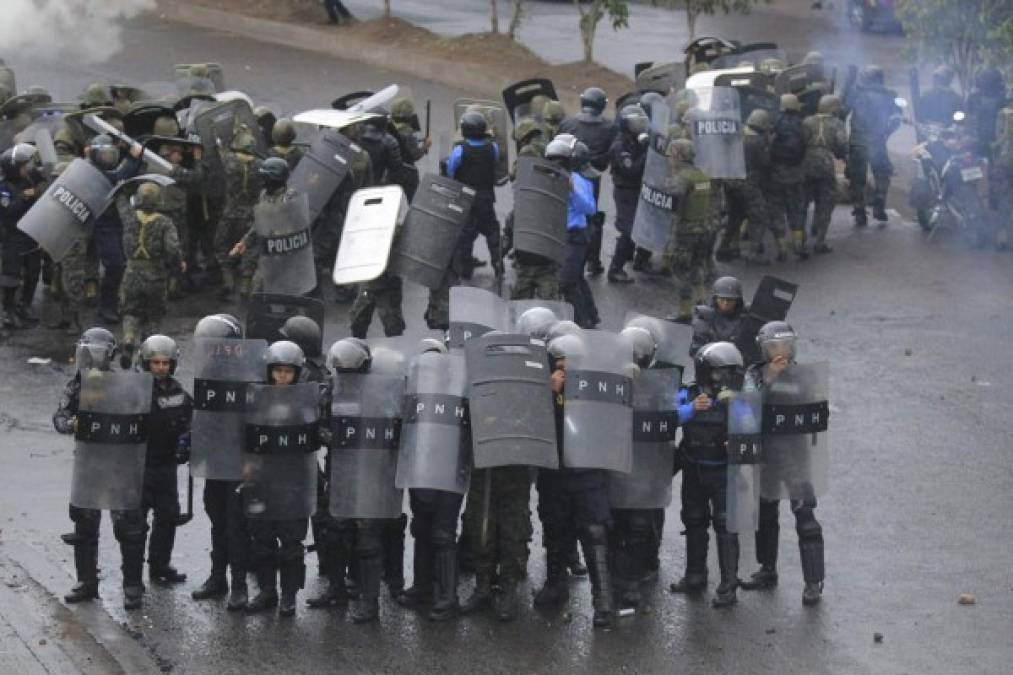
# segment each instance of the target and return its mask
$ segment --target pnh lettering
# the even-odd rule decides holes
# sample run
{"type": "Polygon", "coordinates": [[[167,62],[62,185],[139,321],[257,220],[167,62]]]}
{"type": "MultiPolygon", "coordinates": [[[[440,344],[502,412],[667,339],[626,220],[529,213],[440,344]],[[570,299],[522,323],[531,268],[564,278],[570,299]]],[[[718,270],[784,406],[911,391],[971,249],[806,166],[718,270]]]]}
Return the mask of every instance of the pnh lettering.
{"type": "Polygon", "coordinates": [[[801,412],[792,415],[778,414],[775,417],[775,426],[781,428],[789,425],[796,428],[801,428],[818,427],[821,422],[821,413],[817,411],[801,412]]]}
{"type": "Polygon", "coordinates": [[[592,381],[581,377],[578,382],[578,388],[579,392],[584,392],[590,388],[591,391],[603,396],[613,394],[618,400],[624,398],[626,393],[626,384],[617,382],[611,384],[605,380],[592,381]]]}
{"type": "Polygon", "coordinates": [[[281,449],[291,447],[307,447],[310,441],[308,432],[301,431],[296,433],[282,432],[265,433],[261,432],[259,436],[259,446],[269,446],[281,449]]]}
{"type": "MultiPolygon", "coordinates": [[[[393,441],[396,437],[396,430],[393,426],[385,425],[382,428],[376,425],[363,425],[363,436],[366,441],[375,441],[381,434],[384,441],[393,441]]],[[[355,425],[350,425],[345,427],[345,436],[346,440],[356,436],[358,430],[355,425]]]]}
{"type": "MultiPolygon", "coordinates": [[[[446,417],[448,405],[444,402],[434,402],[429,405],[431,413],[435,416],[446,417]]],[[[460,420],[464,420],[466,414],[466,410],[464,406],[460,404],[454,404],[452,407],[453,416],[460,420]]],[[[424,400],[419,400],[416,405],[416,416],[420,415],[427,411],[427,404],[424,400]]]]}
{"type": "Polygon", "coordinates": [[[140,435],[140,426],[138,422],[133,422],[126,424],[124,432],[124,424],[119,422],[108,422],[104,424],[101,420],[96,419],[91,422],[90,427],[90,432],[92,436],[97,436],[102,431],[104,436],[113,437],[136,437],[140,435]]]}

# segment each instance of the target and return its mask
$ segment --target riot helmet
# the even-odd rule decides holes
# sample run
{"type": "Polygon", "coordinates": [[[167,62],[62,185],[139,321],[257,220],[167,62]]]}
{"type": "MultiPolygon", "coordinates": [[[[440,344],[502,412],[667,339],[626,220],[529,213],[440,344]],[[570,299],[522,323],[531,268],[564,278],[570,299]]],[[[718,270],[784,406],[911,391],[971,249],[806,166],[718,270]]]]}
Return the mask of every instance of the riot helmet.
{"type": "Polygon", "coordinates": [[[288,182],[290,171],[288,163],[283,158],[277,157],[272,157],[263,161],[259,170],[258,174],[261,178],[267,191],[272,193],[285,188],[288,182]]]}
{"type": "Polygon", "coordinates": [[[818,112],[821,114],[837,116],[842,111],[842,103],[839,97],[833,94],[828,94],[821,97],[818,104],[818,112]]]}
{"type": "Polygon", "coordinates": [[[479,140],[486,137],[488,129],[488,122],[483,114],[474,110],[463,113],[460,124],[461,135],[466,139],[473,140],[479,140]]]}
{"type": "Polygon", "coordinates": [[[547,351],[549,358],[550,366],[554,366],[556,361],[570,357],[582,355],[586,349],[583,341],[577,334],[565,334],[552,339],[547,345],[547,351]]]}
{"type": "Polygon", "coordinates": [[[639,105],[650,119],[653,115],[654,105],[663,104],[667,105],[665,98],[660,94],[656,92],[645,92],[640,96],[639,105]]]}
{"type": "Polygon", "coordinates": [[[20,179],[23,168],[30,165],[37,157],[37,150],[35,146],[27,143],[18,143],[0,153],[0,165],[2,165],[3,175],[6,179],[14,181],[20,179]]]}
{"type": "Polygon", "coordinates": [[[771,125],[771,119],[768,111],[761,108],[756,108],[749,115],[746,122],[747,126],[758,133],[763,134],[769,132],[771,125]]]}
{"type": "Polygon", "coordinates": [[[167,137],[177,137],[180,133],[180,128],[176,118],[168,115],[160,115],[154,121],[152,130],[153,135],[167,137]]]}
{"type": "Polygon", "coordinates": [[[783,112],[801,112],[801,104],[796,94],[786,93],[781,95],[780,100],[780,110],[783,112]]]}
{"type": "Polygon", "coordinates": [[[286,340],[281,340],[273,343],[269,346],[265,356],[267,381],[271,383],[271,375],[273,368],[280,366],[291,367],[294,371],[293,381],[297,381],[305,364],[305,355],[302,349],[294,342],[286,340]]]}
{"type": "Polygon", "coordinates": [[[327,358],[327,367],[339,373],[365,372],[369,370],[371,362],[371,352],[367,343],[357,338],[344,338],[334,343],[329,350],[327,358]]]}
{"type": "Polygon", "coordinates": [[[271,139],[274,144],[282,146],[287,146],[292,144],[296,137],[296,131],[294,123],[291,119],[282,117],[278,119],[275,123],[271,131],[271,139]]]}
{"type": "Polygon", "coordinates": [[[94,165],[103,170],[110,171],[116,168],[120,162],[120,148],[110,135],[104,134],[98,134],[89,142],[88,157],[94,165]]]}
{"type": "Polygon", "coordinates": [[[243,330],[242,326],[236,318],[227,314],[214,314],[203,317],[197,324],[194,333],[194,338],[243,339],[243,330]]]}
{"type": "Polygon", "coordinates": [[[787,322],[781,321],[774,321],[764,324],[759,330],[756,337],[756,343],[759,349],[763,362],[767,362],[775,356],[782,354],[787,355],[789,363],[795,361],[797,346],[797,334],[787,322]]]}
{"type": "Polygon", "coordinates": [[[545,339],[550,329],[559,320],[556,314],[550,309],[546,307],[532,307],[523,312],[517,319],[517,332],[525,334],[538,339],[545,339]]]}
{"type": "Polygon", "coordinates": [[[118,351],[117,341],[110,331],[101,327],[93,327],[85,330],[76,344],[75,359],[78,370],[94,369],[106,371],[110,369],[114,357],[118,351]]]}
{"type": "Polygon", "coordinates": [[[164,358],[170,361],[169,375],[175,374],[179,358],[180,350],[175,340],[168,336],[157,334],[150,336],[142,342],[139,349],[140,365],[143,371],[150,372],[150,366],[149,361],[154,358],[164,358]]]}
{"type": "Polygon", "coordinates": [[[737,347],[732,342],[714,342],[706,345],[699,350],[694,359],[694,365],[697,383],[702,386],[714,387],[716,395],[720,400],[722,391],[741,389],[743,374],[743,358],[737,347]]]}
{"type": "Polygon", "coordinates": [[[578,335],[583,331],[575,322],[568,320],[561,320],[552,325],[549,329],[545,337],[546,342],[549,342],[557,337],[564,335],[578,335]]]}
{"type": "Polygon", "coordinates": [[[589,112],[596,115],[601,115],[607,106],[607,96],[604,90],[598,87],[591,87],[584,90],[580,96],[580,105],[583,112],[589,112]]]}
{"type": "Polygon", "coordinates": [[[161,201],[161,189],[158,184],[150,181],[146,181],[139,186],[134,196],[133,204],[136,209],[147,212],[153,212],[157,210],[161,201]]]}
{"type": "Polygon", "coordinates": [[[321,328],[317,322],[309,317],[301,315],[288,317],[279,331],[280,335],[300,346],[304,353],[311,357],[319,355],[322,336],[321,328]]]}
{"type": "Polygon", "coordinates": [[[391,118],[397,121],[411,122],[415,112],[414,104],[408,97],[399,97],[392,102],[391,107],[391,118]]]}
{"type": "Polygon", "coordinates": [[[736,300],[741,303],[743,299],[743,290],[741,282],[736,278],[732,276],[719,277],[713,284],[712,289],[712,297],[715,299],[727,299],[736,300]]]}
{"type": "Polygon", "coordinates": [[[642,107],[638,105],[627,105],[620,111],[619,118],[619,126],[622,132],[633,138],[639,138],[642,134],[646,134],[649,129],[649,120],[642,107]]]}
{"type": "Polygon", "coordinates": [[[627,326],[618,334],[631,346],[635,364],[642,369],[649,368],[654,361],[657,349],[657,343],[654,335],[646,328],[639,326],[627,326]]]}

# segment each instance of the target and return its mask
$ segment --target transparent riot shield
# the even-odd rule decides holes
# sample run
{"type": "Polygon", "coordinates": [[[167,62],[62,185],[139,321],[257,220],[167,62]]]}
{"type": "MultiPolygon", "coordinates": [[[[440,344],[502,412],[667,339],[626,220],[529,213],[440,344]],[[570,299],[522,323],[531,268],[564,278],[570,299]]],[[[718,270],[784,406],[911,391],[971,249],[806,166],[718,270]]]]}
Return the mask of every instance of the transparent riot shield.
{"type": "Polygon", "coordinates": [[[317,135],[309,149],[293,170],[288,185],[307,196],[309,221],[313,222],[323,211],[334,194],[348,175],[354,157],[365,151],[359,146],[342,134],[335,131],[328,130],[317,135]]]}
{"type": "Polygon", "coordinates": [[[241,454],[244,447],[244,420],[248,402],[248,384],[264,382],[266,375],[264,356],[267,346],[266,340],[257,339],[243,340],[198,337],[194,341],[193,361],[194,365],[194,409],[191,427],[191,473],[195,476],[207,479],[237,481],[243,478],[241,454]]]}
{"type": "Polygon", "coordinates": [[[763,461],[761,475],[761,496],[766,499],[810,499],[824,494],[828,485],[829,445],[828,423],[829,417],[829,363],[822,362],[807,364],[790,364],[774,381],[765,383],[763,393],[762,435],[763,461]]]}
{"type": "Polygon", "coordinates": [[[631,347],[615,333],[597,330],[586,330],[578,336],[582,342],[579,351],[566,357],[566,371],[563,431],[563,466],[567,468],[598,469],[629,473],[632,468],[633,408],[633,360],[631,347]]]}
{"type": "Polygon", "coordinates": [[[734,87],[709,87],[695,90],[698,105],[689,112],[691,123],[690,130],[696,153],[695,164],[713,179],[745,179],[746,171],[743,144],[743,131],[739,93],[734,87]]]}
{"type": "Polygon", "coordinates": [[[399,375],[368,373],[335,373],[332,391],[329,508],[331,515],[337,518],[395,518],[401,515],[403,491],[394,485],[400,439],[404,378],[399,375]]]}
{"type": "Polygon", "coordinates": [[[450,325],[450,348],[461,348],[470,339],[494,330],[503,331],[507,329],[508,314],[506,301],[497,295],[479,288],[460,286],[455,286],[450,288],[450,307],[449,311],[450,325]]]}
{"type": "Polygon", "coordinates": [[[758,530],[761,464],[763,460],[762,433],[762,392],[756,391],[737,392],[728,402],[727,432],[728,466],[726,507],[727,519],[727,528],[730,532],[747,534],[758,530]]]}
{"type": "Polygon", "coordinates": [[[470,421],[466,396],[467,381],[464,355],[458,353],[426,352],[415,357],[409,366],[395,485],[400,488],[432,489],[465,494],[468,490],[472,461],[469,429],[470,421]]]}
{"type": "Polygon", "coordinates": [[[651,108],[650,138],[640,196],[632,228],[632,238],[638,246],[654,252],[663,252],[675,236],[678,202],[676,192],[676,175],[675,166],[669,154],[669,130],[670,110],[667,105],[657,102],[651,108]]]}
{"type": "Polygon", "coordinates": [[[648,509],[665,508],[671,503],[674,466],[674,441],[678,425],[677,396],[681,381],[674,369],[643,369],[633,382],[633,411],[632,462],[630,474],[609,473],[609,505],[615,509],[648,509]]]}
{"type": "Polygon", "coordinates": [[[317,284],[306,194],[296,193],[293,198],[270,201],[261,199],[254,208],[254,226],[260,238],[261,247],[258,266],[264,293],[299,295],[310,292],[317,284]]]}
{"type": "Polygon", "coordinates": [[[510,162],[509,155],[510,138],[506,111],[503,106],[494,101],[479,99],[465,99],[457,99],[454,103],[454,128],[459,129],[462,116],[467,112],[474,111],[482,113],[487,122],[489,135],[496,143],[499,150],[496,171],[496,180],[499,185],[505,184],[509,177],[510,162]]]}
{"type": "Polygon", "coordinates": [[[681,382],[681,376],[690,361],[689,350],[692,342],[693,330],[691,326],[670,321],[630,311],[626,316],[623,323],[624,327],[635,326],[644,328],[650,332],[654,338],[656,346],[655,361],[651,368],[679,369],[678,378],[681,382]]]}

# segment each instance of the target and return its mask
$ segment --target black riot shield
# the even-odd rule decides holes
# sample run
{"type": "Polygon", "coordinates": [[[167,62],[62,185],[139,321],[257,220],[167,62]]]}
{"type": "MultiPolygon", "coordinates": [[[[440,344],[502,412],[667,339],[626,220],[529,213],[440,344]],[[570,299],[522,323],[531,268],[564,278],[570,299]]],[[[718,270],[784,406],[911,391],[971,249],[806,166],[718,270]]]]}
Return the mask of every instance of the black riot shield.
{"type": "Polygon", "coordinates": [[[695,89],[697,103],[690,113],[691,124],[690,129],[696,152],[696,165],[713,179],[744,179],[746,175],[743,141],[743,128],[738,90],[733,87],[712,87],[695,89]]]}
{"type": "Polygon", "coordinates": [[[274,201],[261,200],[254,208],[254,225],[261,242],[258,271],[262,281],[264,293],[299,295],[313,290],[317,282],[313,253],[306,195],[300,192],[291,197],[274,201]]]}
{"type": "Polygon", "coordinates": [[[762,430],[762,391],[744,391],[735,393],[728,403],[727,437],[728,460],[727,499],[726,509],[727,517],[727,528],[730,532],[749,533],[756,531],[758,523],[761,463],[763,459],[762,430]]]}
{"type": "Polygon", "coordinates": [[[461,348],[469,340],[483,335],[493,330],[502,331],[506,330],[508,317],[507,302],[494,293],[474,287],[456,286],[450,288],[449,329],[449,344],[452,349],[461,348]]]}
{"type": "Polygon", "coordinates": [[[671,503],[674,466],[674,443],[678,422],[678,392],[681,380],[674,368],[642,370],[633,383],[633,412],[632,467],[629,474],[609,473],[609,504],[614,509],[648,509],[665,508],[671,503]]]}
{"type": "Polygon", "coordinates": [[[353,158],[363,153],[363,149],[345,136],[335,131],[327,130],[319,135],[292,172],[288,185],[306,195],[308,200],[308,209],[310,222],[314,222],[348,175],[353,158]]]}
{"type": "Polygon", "coordinates": [[[562,265],[566,240],[567,208],[570,185],[569,174],[555,163],[535,157],[519,157],[517,163],[517,174],[514,186],[514,247],[518,252],[534,254],[562,265]]]}
{"type": "Polygon", "coordinates": [[[404,190],[396,184],[378,187],[364,188],[353,193],[349,203],[333,268],[332,279],[337,286],[369,281],[378,278],[386,271],[396,231],[401,227],[407,215],[408,205],[404,190]]]}
{"type": "Polygon", "coordinates": [[[826,493],[828,481],[829,455],[829,363],[822,362],[807,364],[790,364],[774,381],[765,383],[763,390],[761,496],[765,499],[811,499],[826,493]]]}
{"type": "Polygon", "coordinates": [[[516,124],[517,120],[527,117],[540,118],[540,110],[535,114],[531,108],[531,101],[537,96],[544,96],[552,100],[558,100],[558,96],[551,80],[543,78],[535,78],[514,83],[503,90],[502,95],[505,106],[511,117],[511,121],[516,124]]]}
{"type": "Polygon", "coordinates": [[[776,75],[774,82],[775,93],[779,96],[788,93],[796,95],[802,105],[804,115],[811,115],[816,114],[820,97],[829,91],[829,84],[826,80],[823,66],[819,64],[797,64],[786,69],[776,75]]]}
{"type": "Polygon", "coordinates": [[[426,174],[422,178],[418,189],[411,203],[404,226],[394,242],[390,257],[389,266],[392,273],[432,289],[440,288],[452,257],[461,231],[470,214],[475,192],[472,188],[452,179],[433,174],[426,174]]]}
{"type": "Polygon", "coordinates": [[[656,92],[664,96],[682,88],[684,81],[684,76],[685,71],[682,63],[652,64],[648,67],[643,69],[636,74],[636,87],[639,92],[656,92]]]}
{"type": "Polygon", "coordinates": [[[127,113],[123,115],[124,132],[132,138],[141,139],[152,134],[155,120],[161,116],[176,117],[176,113],[171,106],[157,101],[141,101],[132,105],[127,113]]]}
{"type": "Polygon", "coordinates": [[[404,380],[400,375],[369,373],[339,373],[335,375],[332,391],[329,506],[330,514],[337,518],[398,518],[402,512],[403,492],[394,485],[400,439],[401,417],[404,380]]]}
{"type": "Polygon", "coordinates": [[[467,112],[472,111],[480,112],[486,119],[488,126],[488,134],[496,143],[498,147],[498,157],[495,176],[498,185],[505,184],[509,178],[510,166],[509,150],[510,140],[506,111],[498,102],[480,99],[469,99],[459,99],[454,102],[454,128],[459,129],[462,116],[467,112]]]}
{"type": "Polygon", "coordinates": [[[94,219],[105,210],[108,204],[108,194],[113,186],[101,171],[85,159],[75,159],[67,167],[36,201],[18,223],[18,228],[33,239],[58,263],[91,225],[94,219]]]}
{"type": "Polygon", "coordinates": [[[225,177],[222,153],[230,147],[238,127],[244,126],[250,130],[257,141],[257,152],[262,156],[266,155],[267,147],[260,134],[256,133],[258,127],[256,118],[250,107],[243,99],[219,102],[196,101],[188,114],[188,130],[198,136],[204,149],[204,156],[207,166],[207,182],[216,187],[209,189],[209,194],[219,194],[224,188],[225,177]]]}
{"type": "Polygon", "coordinates": [[[400,451],[398,458],[395,485],[400,488],[432,489],[465,494],[469,486],[471,466],[470,422],[466,395],[467,381],[464,356],[458,353],[445,354],[434,352],[426,352],[415,357],[409,367],[404,401],[400,451]]]}
{"type": "Polygon", "coordinates": [[[314,513],[317,500],[317,457],[321,391],[318,383],[298,383],[285,386],[250,385],[250,402],[245,418],[242,494],[245,514],[248,518],[268,520],[306,519],[314,513]]]}
{"type": "Polygon", "coordinates": [[[262,293],[255,293],[250,296],[245,326],[245,334],[250,339],[263,339],[269,344],[279,340],[287,339],[279,333],[286,320],[293,316],[305,316],[315,321],[321,328],[321,342],[315,354],[307,352],[308,357],[319,356],[322,352],[322,335],[324,323],[324,305],[320,299],[302,296],[262,293]]]}
{"type": "Polygon", "coordinates": [[[615,333],[597,330],[586,330],[578,336],[582,342],[579,350],[567,355],[563,433],[563,465],[567,468],[603,469],[630,474],[632,467],[633,410],[632,348],[615,333]]]}
{"type": "Polygon", "coordinates": [[[763,109],[769,113],[772,120],[776,120],[779,114],[779,98],[772,90],[773,84],[771,76],[765,73],[754,72],[746,73],[729,73],[718,76],[714,80],[714,86],[727,87],[733,87],[739,92],[741,119],[746,120],[755,109],[763,109]]]}
{"type": "Polygon", "coordinates": [[[465,343],[471,412],[472,444],[476,469],[518,465],[555,469],[559,468],[548,364],[544,343],[521,334],[496,334],[473,339],[465,343]]]}
{"type": "Polygon", "coordinates": [[[264,355],[268,344],[263,339],[243,339],[196,338],[193,355],[194,369],[194,409],[191,427],[191,457],[190,466],[192,475],[206,479],[238,481],[243,478],[241,452],[244,447],[244,419],[248,401],[247,388],[249,384],[263,382],[265,378],[264,355]]]}
{"type": "Polygon", "coordinates": [[[75,435],[74,460],[70,502],[72,506],[91,509],[126,510],[141,508],[147,441],[147,420],[151,406],[153,379],[149,373],[99,371],[90,369],[82,371],[79,405],[75,435]]]}
{"type": "Polygon", "coordinates": [[[650,138],[640,195],[632,228],[632,238],[637,245],[645,249],[659,253],[664,251],[676,234],[677,200],[675,192],[676,184],[676,169],[668,151],[670,109],[659,101],[651,106],[650,138]]]}
{"type": "Polygon", "coordinates": [[[769,275],[762,278],[747,312],[742,319],[735,343],[739,349],[747,366],[758,361],[760,356],[755,340],[759,329],[766,323],[773,321],[784,321],[797,292],[797,285],[769,275]]]}
{"type": "Polygon", "coordinates": [[[678,369],[677,378],[681,381],[683,372],[690,362],[689,350],[692,342],[693,330],[691,326],[633,312],[626,314],[623,324],[624,327],[635,326],[644,328],[650,332],[655,340],[656,347],[655,360],[651,368],[678,369]]]}

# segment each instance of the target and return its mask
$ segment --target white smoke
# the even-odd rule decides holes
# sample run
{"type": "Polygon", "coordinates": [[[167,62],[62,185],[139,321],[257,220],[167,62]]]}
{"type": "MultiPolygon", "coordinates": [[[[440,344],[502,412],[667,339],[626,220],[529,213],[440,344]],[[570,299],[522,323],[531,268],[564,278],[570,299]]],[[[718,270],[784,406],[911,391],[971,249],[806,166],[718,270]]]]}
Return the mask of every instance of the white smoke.
{"type": "Polygon", "coordinates": [[[55,59],[93,64],[106,61],[122,48],[123,22],[155,7],[155,0],[0,0],[0,12],[4,16],[0,23],[0,45],[5,54],[17,54],[23,58],[39,58],[48,62],[55,59]]]}

